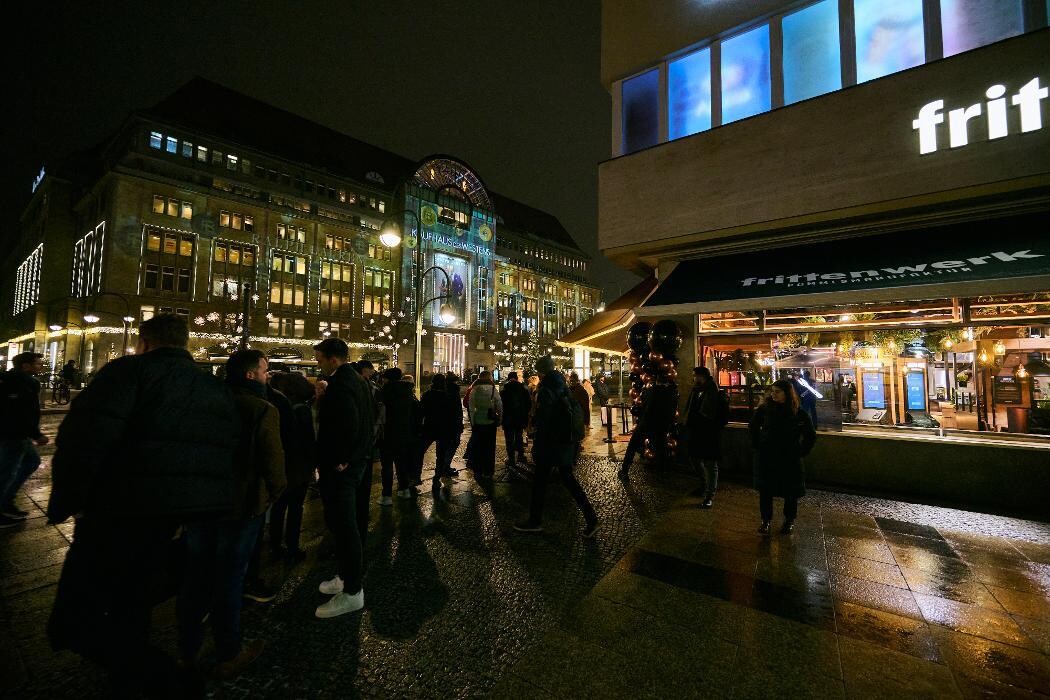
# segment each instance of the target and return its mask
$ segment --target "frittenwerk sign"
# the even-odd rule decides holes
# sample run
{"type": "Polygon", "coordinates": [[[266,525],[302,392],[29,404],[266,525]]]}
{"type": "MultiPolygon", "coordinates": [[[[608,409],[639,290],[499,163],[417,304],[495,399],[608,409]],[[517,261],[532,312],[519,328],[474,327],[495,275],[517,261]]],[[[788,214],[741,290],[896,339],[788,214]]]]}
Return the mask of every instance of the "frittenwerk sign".
{"type": "Polygon", "coordinates": [[[1050,212],[960,223],[920,229],[683,261],[671,272],[646,303],[646,307],[829,292],[887,288],[1050,275],[1050,212]]]}

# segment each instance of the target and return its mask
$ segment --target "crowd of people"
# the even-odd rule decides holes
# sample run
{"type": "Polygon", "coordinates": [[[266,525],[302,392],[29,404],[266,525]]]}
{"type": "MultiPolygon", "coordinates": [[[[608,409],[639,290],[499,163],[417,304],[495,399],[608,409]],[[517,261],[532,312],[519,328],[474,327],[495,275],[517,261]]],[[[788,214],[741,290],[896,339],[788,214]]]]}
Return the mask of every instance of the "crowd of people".
{"type": "MultiPolygon", "coordinates": [[[[346,342],[330,337],[313,347],[321,376],[315,383],[298,373],[271,372],[264,352],[250,349],[236,351],[226,362],[224,380],[199,370],[187,349],[189,328],[180,316],[161,314],[141,323],[136,353],[107,363],[74,401],[58,432],[47,517],[56,524],[75,517],[73,540],[65,560],[48,629],[52,645],[97,661],[111,672],[117,694],[135,694],[148,685],[197,678],[206,621],[214,636],[216,678],[234,678],[262,653],[262,640],[244,644],[240,626],[244,598],[267,603],[277,594],[260,576],[264,541],[273,557],[301,562],[300,532],[308,487],[316,480],[336,561],[330,578],[320,581],[316,618],[333,618],[364,608],[365,549],[375,461],[379,461],[382,486],[377,505],[388,508],[397,499],[417,498],[427,452],[435,447],[432,489],[439,490],[458,473],[452,465],[467,422],[472,430],[463,457],[477,483],[494,478],[497,429],[503,428],[508,468],[528,463],[526,443],[531,441],[532,491],[528,518],[513,527],[527,533],[542,531],[546,484],[554,470],[583,514],[585,539],[595,537],[599,520],[574,471],[595,394],[603,401],[607,388],[558,371],[549,355],[539,359],[526,383],[513,371],[499,388],[488,371],[479,373],[463,393],[455,374],[434,374],[417,400],[413,380],[396,367],[378,373],[369,361],[350,362],[346,342]],[[148,642],[152,607],[175,594],[179,658],[174,662],[148,642]]],[[[801,459],[813,445],[815,430],[790,380],[778,382],[750,422],[763,535],[769,534],[773,496],[784,497],[784,533],[790,533],[804,485],[801,459]]],[[[14,497],[40,461],[34,447],[48,442],[39,430],[39,353],[22,353],[2,379],[4,392],[18,399],[17,421],[7,416],[0,426],[0,525],[20,522],[28,514],[15,508],[14,497]]],[[[702,508],[712,508],[728,406],[707,368],[698,367],[680,421],[688,460],[706,480],[702,508]]],[[[647,393],[635,434],[645,435],[660,393],[647,393]]],[[[620,475],[625,477],[633,455],[630,446],[620,475]]]]}

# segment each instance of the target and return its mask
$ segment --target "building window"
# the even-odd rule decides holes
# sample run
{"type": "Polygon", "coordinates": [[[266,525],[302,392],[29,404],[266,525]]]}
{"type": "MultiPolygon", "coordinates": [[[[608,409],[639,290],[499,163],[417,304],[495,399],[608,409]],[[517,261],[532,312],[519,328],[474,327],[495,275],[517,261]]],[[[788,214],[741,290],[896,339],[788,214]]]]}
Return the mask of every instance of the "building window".
{"type": "Polygon", "coordinates": [[[479,267],[477,277],[477,295],[476,316],[477,328],[484,330],[488,329],[488,298],[489,274],[490,270],[486,267],[479,267]]]}
{"type": "Polygon", "coordinates": [[[268,320],[268,326],[269,334],[273,336],[302,338],[305,334],[305,320],[301,318],[280,317],[270,316],[268,320]]]}
{"type": "Polygon", "coordinates": [[[925,60],[925,49],[922,0],[855,0],[854,5],[856,36],[857,83],[861,83],[922,64],[925,60]]]}
{"type": "Polygon", "coordinates": [[[277,226],[277,235],[278,239],[295,241],[302,243],[306,243],[306,231],[303,227],[299,227],[280,223],[277,226]]]}
{"type": "Polygon", "coordinates": [[[294,307],[305,310],[306,301],[305,294],[307,279],[307,259],[303,256],[283,254],[275,250],[272,254],[270,284],[270,303],[294,307]]]}
{"type": "Polygon", "coordinates": [[[192,280],[195,256],[196,234],[179,231],[162,231],[152,227],[146,227],[144,231],[144,263],[141,286],[143,290],[170,292],[183,298],[192,298],[192,280]]]}
{"type": "Polygon", "coordinates": [[[223,164],[224,157],[222,152],[213,149],[211,164],[215,166],[222,166],[223,164]]]}
{"type": "Polygon", "coordinates": [[[711,100],[711,53],[708,47],[668,63],[669,138],[674,139],[709,129],[712,125],[711,100]]]}
{"type": "Polygon", "coordinates": [[[1021,2],[1004,0],[993,2],[986,0],[941,0],[941,17],[943,44],[943,55],[947,57],[1023,33],[1023,10],[1021,2]]]}
{"type": "Polygon", "coordinates": [[[391,250],[377,243],[369,243],[367,254],[370,259],[389,261],[391,258],[391,250]]]}
{"type": "Polygon", "coordinates": [[[521,330],[524,332],[536,331],[536,324],[538,308],[538,299],[530,297],[524,297],[522,301],[522,307],[521,330]]]}
{"type": "Polygon", "coordinates": [[[724,124],[768,111],[771,105],[769,45],[769,25],[763,24],[749,31],[722,42],[721,50],[722,108],[722,123],[724,124]]]}
{"type": "Polygon", "coordinates": [[[659,69],[653,69],[622,82],[622,149],[624,153],[631,153],[655,145],[659,139],[659,69]]]}
{"type": "Polygon", "coordinates": [[[321,259],[319,298],[320,313],[324,315],[339,316],[348,316],[352,315],[354,268],[352,264],[321,259]]]}
{"type": "Polygon", "coordinates": [[[149,143],[151,148],[157,149],[161,149],[163,144],[163,137],[161,133],[153,131],[154,132],[150,132],[150,136],[149,143]]]}
{"type": "Polygon", "coordinates": [[[178,151],[178,139],[170,136],[166,140],[166,151],[169,153],[176,154],[178,151]]]}
{"type": "Polygon", "coordinates": [[[181,156],[188,158],[192,158],[193,154],[193,144],[185,141],[182,143],[181,156]]]}
{"type": "Polygon", "coordinates": [[[535,278],[530,277],[522,279],[522,291],[536,291],[536,283],[535,278]]]}
{"type": "Polygon", "coordinates": [[[391,304],[393,285],[393,273],[385,270],[366,268],[364,281],[363,314],[380,314],[386,311],[392,311],[391,304]]]}
{"type": "Polygon", "coordinates": [[[39,302],[40,281],[43,250],[43,244],[39,244],[19,266],[16,272],[15,289],[13,304],[13,314],[18,314],[39,302]]]}
{"type": "Polygon", "coordinates": [[[837,0],[822,0],[797,12],[787,15],[783,19],[783,51],[784,103],[790,104],[836,90],[841,88],[839,20],[837,0]]]}
{"type": "Polygon", "coordinates": [[[100,222],[97,226],[74,244],[71,294],[75,297],[84,297],[99,292],[101,287],[105,222],[100,222]]]}
{"type": "Polygon", "coordinates": [[[207,162],[208,158],[208,148],[203,146],[197,146],[197,160],[201,162],[207,162]]]}
{"type": "Polygon", "coordinates": [[[170,198],[154,195],[153,200],[153,213],[191,220],[193,215],[193,207],[192,203],[179,200],[175,198],[170,198]]]}
{"type": "Polygon", "coordinates": [[[228,170],[235,171],[238,169],[238,156],[230,154],[226,156],[226,166],[228,170]]]}
{"type": "Polygon", "coordinates": [[[236,230],[243,230],[251,233],[254,229],[254,217],[237,212],[232,212],[224,210],[220,210],[219,217],[219,226],[236,230]]]}
{"type": "Polygon", "coordinates": [[[325,245],[326,249],[335,250],[344,250],[342,249],[351,250],[352,248],[351,243],[351,239],[328,234],[325,238],[325,245]]]}
{"type": "Polygon", "coordinates": [[[213,243],[213,250],[209,288],[211,295],[221,297],[236,297],[245,283],[255,283],[255,268],[256,250],[255,246],[230,241],[218,240],[213,243]]]}

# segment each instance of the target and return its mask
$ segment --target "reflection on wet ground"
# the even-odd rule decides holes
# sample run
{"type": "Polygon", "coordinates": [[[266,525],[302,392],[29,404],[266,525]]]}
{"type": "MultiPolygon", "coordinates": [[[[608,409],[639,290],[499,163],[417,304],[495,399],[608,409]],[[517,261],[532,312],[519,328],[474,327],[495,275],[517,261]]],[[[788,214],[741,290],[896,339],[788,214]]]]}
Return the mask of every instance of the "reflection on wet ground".
{"type": "Polygon", "coordinates": [[[506,697],[526,686],[559,696],[596,694],[599,689],[584,673],[570,679],[532,674],[540,663],[572,650],[578,660],[582,641],[608,666],[615,666],[621,689],[666,694],[687,678],[690,696],[735,697],[1045,697],[1050,691],[1050,525],[938,508],[818,492],[805,499],[792,535],[757,535],[757,497],[750,489],[723,487],[713,510],[699,510],[700,493],[691,494],[654,526],[571,614],[557,635],[518,666],[497,690],[506,697]],[[631,641],[647,635],[655,620],[668,649],[708,648],[717,657],[700,664],[634,653],[631,641]],[[981,522],[987,516],[990,532],[982,535],[981,522]],[[660,674],[674,674],[675,682],[661,679],[660,674]]]}

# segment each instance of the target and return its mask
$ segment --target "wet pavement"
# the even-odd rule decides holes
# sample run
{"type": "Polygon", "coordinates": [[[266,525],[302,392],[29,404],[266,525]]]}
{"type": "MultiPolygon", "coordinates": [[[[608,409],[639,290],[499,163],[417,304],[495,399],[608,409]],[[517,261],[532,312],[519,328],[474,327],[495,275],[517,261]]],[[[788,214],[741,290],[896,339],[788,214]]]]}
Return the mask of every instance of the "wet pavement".
{"type": "MultiPolygon", "coordinates": [[[[308,560],[293,566],[270,562],[265,571],[281,592],[270,605],[245,604],[245,636],[268,640],[263,657],[237,681],[208,687],[222,697],[774,697],[1038,697],[1050,691],[1050,525],[955,510],[810,490],[792,535],[757,536],[757,495],[743,486],[724,484],[711,511],[700,510],[696,477],[634,468],[628,484],[619,481],[609,455],[622,453],[624,444],[603,445],[596,430],[577,471],[602,521],[595,541],[581,539],[582,518],[560,485],[551,483],[544,534],[517,534],[511,525],[527,515],[528,475],[498,471],[495,483],[480,485],[463,475],[437,501],[428,494],[384,508],[373,505],[364,613],[320,622],[312,611],[323,599],[316,586],[336,570],[324,541],[319,500],[311,493],[303,529],[308,560]]],[[[23,527],[0,530],[0,633],[8,642],[0,660],[0,695],[20,697],[93,696],[105,691],[105,680],[96,669],[72,654],[50,652],[43,630],[73,525],[47,526],[42,515],[49,490],[48,449],[42,467],[18,502],[35,513],[23,527]]],[[[174,649],[173,604],[155,609],[154,630],[158,644],[174,649]]],[[[53,434],[61,415],[48,415],[44,431],[53,434]]]]}

